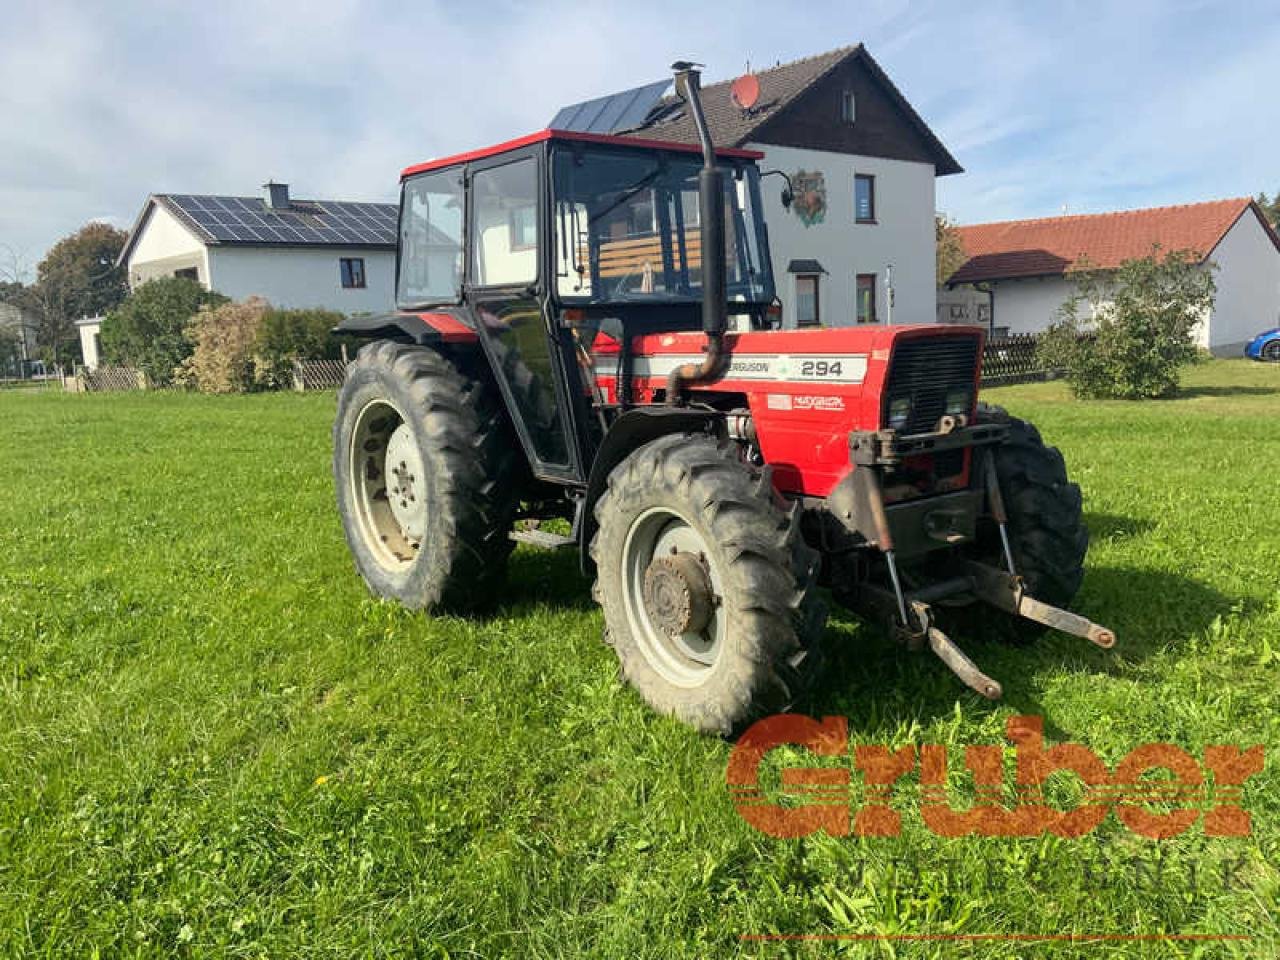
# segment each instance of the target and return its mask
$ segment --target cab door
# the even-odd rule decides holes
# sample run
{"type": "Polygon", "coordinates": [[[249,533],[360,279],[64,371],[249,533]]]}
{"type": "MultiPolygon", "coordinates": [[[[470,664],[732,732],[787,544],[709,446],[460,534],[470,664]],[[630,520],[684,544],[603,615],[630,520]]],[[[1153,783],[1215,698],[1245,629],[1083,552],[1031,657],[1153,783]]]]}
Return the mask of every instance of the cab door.
{"type": "Polygon", "coordinates": [[[565,394],[566,367],[555,329],[547,312],[543,264],[542,210],[546,203],[540,151],[524,151],[473,164],[468,172],[469,218],[468,233],[467,300],[476,317],[483,344],[536,475],[551,480],[582,480],[583,473],[565,394]]]}

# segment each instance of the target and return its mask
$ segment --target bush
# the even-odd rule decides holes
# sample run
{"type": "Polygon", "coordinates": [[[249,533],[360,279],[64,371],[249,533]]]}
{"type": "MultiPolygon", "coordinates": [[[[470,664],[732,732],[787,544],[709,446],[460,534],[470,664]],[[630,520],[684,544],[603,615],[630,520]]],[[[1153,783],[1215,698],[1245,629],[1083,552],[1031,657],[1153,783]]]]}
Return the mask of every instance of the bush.
{"type": "Polygon", "coordinates": [[[100,335],[104,361],[109,364],[135,367],[144,371],[154,384],[163,385],[171,383],[178,368],[191,353],[192,345],[185,332],[188,324],[202,306],[226,303],[227,298],[215,292],[207,291],[196,281],[187,278],[163,277],[142,284],[104,318],[100,335]]]}
{"type": "Polygon", "coordinates": [[[1037,357],[1046,365],[1065,369],[1074,394],[1083,398],[1143,399],[1169,397],[1177,392],[1182,368],[1198,360],[1199,350],[1194,338],[1197,326],[1208,317],[1214,302],[1213,264],[1202,268],[1199,256],[1189,251],[1174,251],[1161,258],[1158,246],[1148,257],[1127,261],[1114,271],[1102,272],[1085,267],[1074,274],[1075,293],[1060,311],[1059,318],[1041,338],[1037,357]],[[1090,316],[1083,316],[1082,306],[1088,305],[1090,316]],[[1092,332],[1093,337],[1081,340],[1081,334],[1092,332]]]}
{"type": "Polygon", "coordinates": [[[292,385],[292,364],[296,360],[337,359],[340,353],[340,339],[330,332],[345,317],[341,313],[317,309],[301,309],[283,310],[271,309],[263,316],[256,347],[259,382],[279,389],[292,385]]]}
{"type": "Polygon", "coordinates": [[[192,354],[182,365],[180,380],[206,393],[246,392],[254,388],[258,381],[256,351],[263,318],[269,310],[267,301],[252,297],[241,303],[226,302],[219,305],[202,307],[188,327],[187,335],[194,347],[192,354]]]}

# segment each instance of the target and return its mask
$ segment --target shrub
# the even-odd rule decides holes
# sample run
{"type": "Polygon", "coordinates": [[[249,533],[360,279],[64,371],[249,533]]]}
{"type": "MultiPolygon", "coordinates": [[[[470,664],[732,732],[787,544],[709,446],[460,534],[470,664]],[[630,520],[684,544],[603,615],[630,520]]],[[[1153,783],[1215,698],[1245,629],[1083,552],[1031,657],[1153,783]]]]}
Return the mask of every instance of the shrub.
{"type": "Polygon", "coordinates": [[[1074,394],[1083,398],[1146,399],[1172,396],[1177,392],[1182,367],[1198,360],[1199,352],[1195,339],[1196,326],[1209,316],[1214,300],[1213,265],[1201,266],[1199,256],[1189,251],[1173,251],[1162,257],[1157,246],[1150,256],[1127,261],[1114,271],[1103,272],[1086,267],[1075,272],[1073,297],[1060,309],[1059,318],[1042,337],[1038,350],[1040,360],[1047,365],[1065,369],[1074,394]],[[1093,332],[1092,338],[1080,339],[1085,332],[1093,332]]]}
{"type": "Polygon", "coordinates": [[[188,327],[187,334],[194,347],[192,354],[183,364],[180,379],[206,393],[246,392],[254,388],[256,380],[256,350],[263,318],[270,308],[266,301],[255,296],[241,303],[229,302],[201,308],[188,327]]]}
{"type": "Polygon", "coordinates": [[[196,281],[187,278],[163,277],[142,284],[104,318],[101,333],[102,356],[108,364],[131,366],[143,370],[154,384],[163,385],[171,383],[177,369],[190,354],[192,345],[185,333],[187,325],[202,306],[226,303],[227,298],[215,292],[207,291],[196,281]]]}
{"type": "Polygon", "coordinates": [[[292,365],[295,360],[336,359],[340,351],[340,340],[330,332],[344,317],[342,313],[317,309],[271,309],[263,316],[256,347],[259,381],[278,389],[292,384],[292,365]]]}

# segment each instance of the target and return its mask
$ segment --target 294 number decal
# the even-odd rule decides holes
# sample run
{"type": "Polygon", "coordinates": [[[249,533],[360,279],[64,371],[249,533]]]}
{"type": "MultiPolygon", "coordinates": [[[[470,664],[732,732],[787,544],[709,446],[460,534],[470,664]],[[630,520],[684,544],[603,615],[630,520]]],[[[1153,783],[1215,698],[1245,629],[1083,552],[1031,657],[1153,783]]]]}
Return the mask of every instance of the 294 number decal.
{"type": "Polygon", "coordinates": [[[840,378],[843,374],[843,361],[838,360],[832,361],[812,359],[802,361],[801,365],[800,376],[806,378],[824,379],[829,378],[840,378]]]}

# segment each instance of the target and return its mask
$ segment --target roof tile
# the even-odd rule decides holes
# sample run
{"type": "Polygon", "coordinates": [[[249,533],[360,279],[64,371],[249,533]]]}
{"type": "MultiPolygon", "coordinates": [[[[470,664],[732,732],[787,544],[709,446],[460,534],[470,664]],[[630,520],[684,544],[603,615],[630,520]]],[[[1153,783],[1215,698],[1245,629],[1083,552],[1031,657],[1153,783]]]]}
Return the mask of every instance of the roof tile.
{"type": "MultiPolygon", "coordinates": [[[[948,283],[970,283],[1012,278],[1063,274],[1085,260],[1093,267],[1111,270],[1125,261],[1149,255],[1156,244],[1164,251],[1191,250],[1206,259],[1229,229],[1253,203],[1248,197],[1219,201],[1090,215],[1080,215],[979,224],[958,227],[969,260],[952,275],[948,283]]],[[[1280,245],[1273,232],[1271,238],[1280,245]]]]}

